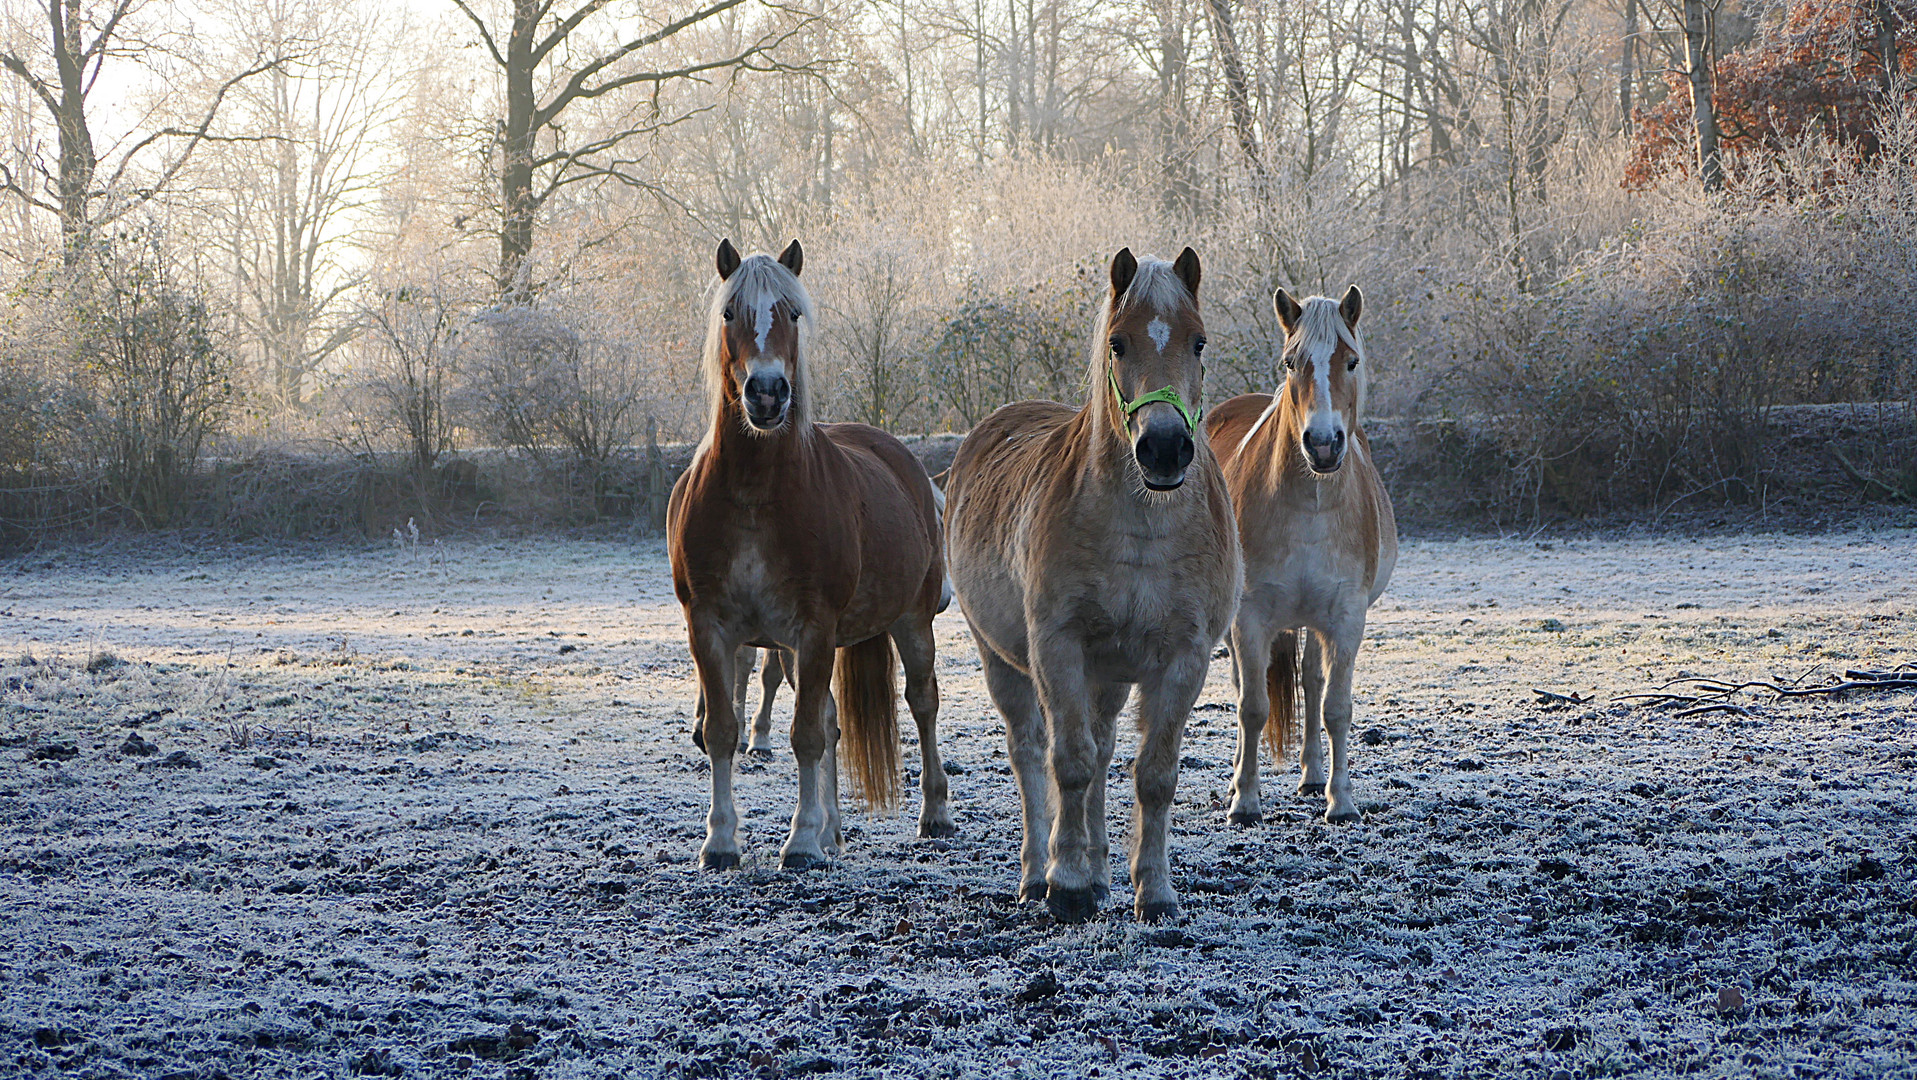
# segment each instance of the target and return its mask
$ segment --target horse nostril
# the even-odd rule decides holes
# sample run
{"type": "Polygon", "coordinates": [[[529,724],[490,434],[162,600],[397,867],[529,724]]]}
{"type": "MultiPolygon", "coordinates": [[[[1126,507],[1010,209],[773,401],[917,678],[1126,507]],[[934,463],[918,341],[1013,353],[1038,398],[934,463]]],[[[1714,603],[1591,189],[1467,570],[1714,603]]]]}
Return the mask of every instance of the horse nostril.
{"type": "Polygon", "coordinates": [[[1195,454],[1195,442],[1189,434],[1180,434],[1176,454],[1176,468],[1182,470],[1189,466],[1195,454]]]}

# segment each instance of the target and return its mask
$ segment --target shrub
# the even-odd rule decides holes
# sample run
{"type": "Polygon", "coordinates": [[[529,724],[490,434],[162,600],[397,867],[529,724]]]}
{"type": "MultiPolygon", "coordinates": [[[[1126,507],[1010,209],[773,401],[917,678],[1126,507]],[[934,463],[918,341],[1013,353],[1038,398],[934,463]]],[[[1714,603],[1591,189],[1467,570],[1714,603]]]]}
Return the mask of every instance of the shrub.
{"type": "Polygon", "coordinates": [[[149,526],[165,526],[180,513],[188,483],[208,439],[220,431],[234,402],[234,359],[224,340],[223,328],[197,287],[182,283],[177,265],[158,237],[150,234],[92,247],[69,281],[73,375],[80,403],[73,419],[78,450],[98,463],[110,496],[149,526]]]}

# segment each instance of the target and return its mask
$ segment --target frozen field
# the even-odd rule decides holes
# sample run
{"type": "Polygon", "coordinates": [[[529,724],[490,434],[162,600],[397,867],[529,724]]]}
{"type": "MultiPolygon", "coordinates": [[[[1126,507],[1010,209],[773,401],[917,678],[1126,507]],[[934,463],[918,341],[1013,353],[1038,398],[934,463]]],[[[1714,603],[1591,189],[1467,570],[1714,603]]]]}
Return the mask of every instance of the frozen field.
{"type": "MultiPolygon", "coordinates": [[[[1328,828],[1289,770],[1266,770],[1267,824],[1243,831],[1223,823],[1234,719],[1224,661],[1192,719],[1174,821],[1173,864],[1187,917],[1169,928],[1133,924],[1121,865],[1105,918],[1070,929],[1015,901],[1018,816],[1000,730],[957,611],[941,617],[942,737],[961,837],[916,840],[913,804],[889,818],[848,810],[848,854],[830,871],[793,875],[775,868],[795,792],[782,699],[771,762],[747,765],[739,783],[747,866],[735,874],[699,873],[706,767],[689,742],[692,672],[660,542],[459,540],[440,547],[86,551],[0,562],[0,1075],[95,1077],[410,1076],[1042,1076],[1917,1075],[1917,711],[1908,692],[1752,704],[1750,712],[1683,719],[1606,700],[1685,673],[1792,678],[1917,661],[1917,529],[1630,540],[1411,542],[1373,619],[1358,673],[1354,777],[1365,821],[1328,828]],[[1539,705],[1531,688],[1598,696],[1592,705],[1539,705]]],[[[1114,842],[1128,833],[1129,779],[1113,779],[1114,842]]]]}

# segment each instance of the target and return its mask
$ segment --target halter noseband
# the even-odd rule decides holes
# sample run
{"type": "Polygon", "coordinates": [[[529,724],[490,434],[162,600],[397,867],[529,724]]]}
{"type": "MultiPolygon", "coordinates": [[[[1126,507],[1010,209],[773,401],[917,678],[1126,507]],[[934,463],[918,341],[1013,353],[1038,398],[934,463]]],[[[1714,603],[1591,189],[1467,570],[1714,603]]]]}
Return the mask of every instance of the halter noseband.
{"type": "Polygon", "coordinates": [[[1170,385],[1143,395],[1132,401],[1127,402],[1117,381],[1115,371],[1108,366],[1108,377],[1117,402],[1128,418],[1146,405],[1156,402],[1164,402],[1173,406],[1185,421],[1190,432],[1196,432],[1203,417],[1202,407],[1195,411],[1188,406],[1177,391],[1170,385]]]}

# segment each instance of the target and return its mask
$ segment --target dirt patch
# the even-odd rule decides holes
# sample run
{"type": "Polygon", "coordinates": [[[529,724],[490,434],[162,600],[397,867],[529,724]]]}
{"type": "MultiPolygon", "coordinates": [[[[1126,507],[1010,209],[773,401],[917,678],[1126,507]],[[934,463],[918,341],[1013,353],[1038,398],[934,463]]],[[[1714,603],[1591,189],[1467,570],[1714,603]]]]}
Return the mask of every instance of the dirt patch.
{"type": "MultiPolygon", "coordinates": [[[[0,1062],[22,1072],[85,1076],[469,1075],[511,1077],[886,1075],[1419,1076],[1525,1074],[1912,1075],[1916,716],[1909,693],[1752,705],[1752,715],[1685,719],[1607,701],[1685,672],[1784,677],[1917,660],[1917,531],[1535,543],[1413,541],[1370,627],[1357,688],[1359,826],[1323,826],[1289,770],[1267,771],[1267,824],[1241,831],[1223,824],[1235,717],[1222,661],[1193,718],[1174,817],[1173,866],[1188,916],[1170,928],[1135,925],[1122,883],[1099,921],[1065,929],[1015,899],[1018,813],[999,728],[957,613],[940,619],[944,738],[960,838],[916,840],[912,806],[891,818],[850,811],[848,856],[826,872],[783,874],[775,858],[795,796],[781,701],[774,758],[739,777],[745,870],[701,875],[705,766],[690,744],[691,670],[659,543],[450,541],[433,548],[262,548],[120,560],[95,552],[0,563],[0,1062]],[[1597,700],[1539,704],[1533,688],[1597,700]]],[[[1123,739],[1112,802],[1114,838],[1129,832],[1123,739]]]]}

